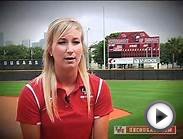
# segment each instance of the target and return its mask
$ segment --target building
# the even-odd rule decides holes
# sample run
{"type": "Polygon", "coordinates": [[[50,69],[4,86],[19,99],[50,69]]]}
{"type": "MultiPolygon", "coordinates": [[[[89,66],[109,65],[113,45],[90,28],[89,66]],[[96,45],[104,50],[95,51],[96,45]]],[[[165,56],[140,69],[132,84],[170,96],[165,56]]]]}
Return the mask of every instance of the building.
{"type": "Polygon", "coordinates": [[[5,41],[5,46],[12,45],[14,45],[14,42],[12,41],[5,41]]]}
{"type": "Polygon", "coordinates": [[[30,40],[23,40],[22,43],[22,45],[27,47],[31,47],[31,45],[30,40]]]}
{"type": "Polygon", "coordinates": [[[40,47],[43,48],[45,47],[45,39],[41,39],[39,42],[40,47]]]}
{"type": "Polygon", "coordinates": [[[44,48],[46,44],[46,33],[44,33],[44,38],[39,40],[39,42],[34,42],[32,43],[32,47],[39,47],[44,48]]]}
{"type": "Polygon", "coordinates": [[[32,47],[40,47],[40,43],[38,42],[32,42],[32,47]]]}

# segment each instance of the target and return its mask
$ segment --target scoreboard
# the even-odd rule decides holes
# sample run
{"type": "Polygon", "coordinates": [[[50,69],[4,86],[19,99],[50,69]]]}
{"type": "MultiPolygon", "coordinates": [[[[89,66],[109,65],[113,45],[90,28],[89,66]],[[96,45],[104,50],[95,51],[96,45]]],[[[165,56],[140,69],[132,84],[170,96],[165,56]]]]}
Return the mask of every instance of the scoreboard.
{"type": "Polygon", "coordinates": [[[146,33],[144,31],[142,32],[122,32],[117,38],[108,40],[108,63],[110,64],[132,64],[134,63],[130,61],[134,61],[135,58],[137,62],[137,58],[144,59],[142,58],[147,59],[142,61],[156,61],[153,63],[158,63],[159,61],[160,53],[159,36],[155,36],[151,37],[146,33]],[[148,59],[157,59],[155,60],[146,60],[148,59]],[[119,61],[116,63],[115,62],[115,61],[119,61]],[[129,63],[128,63],[128,59],[129,61],[129,63]]]}

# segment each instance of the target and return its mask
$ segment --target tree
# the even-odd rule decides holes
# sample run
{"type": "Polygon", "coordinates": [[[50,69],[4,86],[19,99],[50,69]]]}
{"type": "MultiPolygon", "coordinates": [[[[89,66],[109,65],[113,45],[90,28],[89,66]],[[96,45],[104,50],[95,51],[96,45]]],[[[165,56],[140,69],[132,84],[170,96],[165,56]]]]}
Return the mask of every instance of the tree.
{"type": "MultiPolygon", "coordinates": [[[[103,40],[98,43],[91,46],[96,48],[93,52],[94,57],[93,58],[95,63],[98,63],[100,66],[101,68],[104,63],[103,54],[104,41],[103,40]]],[[[120,33],[118,32],[116,33],[112,33],[109,35],[105,37],[105,57],[106,55],[105,60],[106,61],[105,65],[108,66],[108,57],[107,53],[108,55],[108,50],[107,48],[108,44],[107,44],[109,39],[113,39],[118,37],[120,33]]]]}
{"type": "Polygon", "coordinates": [[[181,68],[183,64],[183,38],[181,37],[175,38],[175,37],[170,39],[165,43],[160,45],[161,51],[161,64],[162,62],[167,64],[172,63],[172,68],[174,68],[174,63],[177,63],[178,66],[179,64],[181,68]]]}
{"type": "Polygon", "coordinates": [[[37,47],[29,48],[25,46],[21,45],[8,45],[10,46],[6,46],[0,47],[0,60],[12,60],[27,59],[33,58],[34,59],[42,59],[43,51],[41,47],[37,47]]]}
{"type": "Polygon", "coordinates": [[[170,52],[172,56],[171,60],[172,62],[171,61],[172,65],[172,68],[174,68],[174,64],[176,57],[174,57],[178,55],[176,55],[178,50],[177,48],[179,48],[177,46],[179,42],[178,43],[179,40],[175,38],[172,38],[168,40],[168,44],[167,45],[169,48],[170,52]]]}
{"type": "Polygon", "coordinates": [[[179,41],[178,45],[177,48],[178,46],[177,55],[177,64],[180,65],[181,68],[183,65],[183,38],[182,37],[178,37],[179,41]]]}
{"type": "Polygon", "coordinates": [[[171,60],[172,62],[172,68],[174,68],[174,62],[175,62],[179,65],[181,66],[183,62],[182,58],[183,48],[183,38],[181,37],[177,37],[179,38],[172,38],[168,40],[168,45],[170,52],[172,56],[171,60]]]}
{"type": "Polygon", "coordinates": [[[4,58],[6,53],[6,52],[4,48],[4,46],[0,46],[0,60],[6,59],[4,58]]]}
{"type": "Polygon", "coordinates": [[[10,46],[6,46],[2,47],[1,51],[0,53],[4,55],[1,55],[0,59],[3,60],[14,60],[23,59],[27,59],[28,57],[28,48],[24,46],[20,45],[8,45],[10,46]]]}
{"type": "Polygon", "coordinates": [[[92,52],[94,56],[93,58],[95,63],[97,63],[101,66],[99,67],[102,67],[103,61],[103,41],[101,41],[97,44],[95,44],[91,46],[95,48],[96,49],[92,52]]]}
{"type": "Polygon", "coordinates": [[[43,53],[43,49],[40,47],[35,47],[31,48],[32,50],[32,58],[35,59],[42,59],[43,53]]]}
{"type": "Polygon", "coordinates": [[[160,46],[160,60],[162,61],[159,61],[163,64],[167,64],[167,68],[168,68],[168,64],[171,63],[171,54],[167,46],[169,44],[163,43],[161,43],[160,46]]]}

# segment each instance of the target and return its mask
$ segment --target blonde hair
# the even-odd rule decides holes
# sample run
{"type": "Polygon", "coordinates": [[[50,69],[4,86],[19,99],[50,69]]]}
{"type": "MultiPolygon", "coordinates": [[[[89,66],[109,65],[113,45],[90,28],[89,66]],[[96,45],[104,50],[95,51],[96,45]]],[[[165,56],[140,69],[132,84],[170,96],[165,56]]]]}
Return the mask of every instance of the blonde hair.
{"type": "Polygon", "coordinates": [[[86,66],[86,57],[85,59],[86,49],[84,43],[84,39],[82,26],[76,20],[70,19],[66,18],[68,19],[58,19],[54,21],[49,25],[47,33],[47,40],[46,45],[43,56],[43,62],[44,66],[42,74],[43,80],[43,84],[44,98],[47,111],[49,117],[52,122],[54,122],[55,118],[55,117],[59,119],[60,119],[58,112],[57,101],[57,83],[54,66],[54,60],[52,56],[50,56],[50,50],[52,46],[53,41],[58,41],[58,39],[71,29],[74,29],[72,28],[79,30],[82,34],[81,38],[82,42],[83,50],[84,51],[83,56],[82,55],[78,68],[79,66],[79,73],[86,89],[87,95],[88,115],[90,111],[90,96],[91,92],[90,89],[89,77],[86,66]]]}

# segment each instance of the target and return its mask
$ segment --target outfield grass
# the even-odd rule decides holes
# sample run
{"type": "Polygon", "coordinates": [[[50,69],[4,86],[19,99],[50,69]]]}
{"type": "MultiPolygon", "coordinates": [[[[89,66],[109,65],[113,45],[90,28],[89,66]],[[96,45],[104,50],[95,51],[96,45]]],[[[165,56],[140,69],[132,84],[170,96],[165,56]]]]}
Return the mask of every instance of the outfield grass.
{"type": "Polygon", "coordinates": [[[176,114],[176,124],[178,124],[183,123],[183,113],[182,109],[183,103],[182,99],[183,97],[183,80],[130,80],[125,80],[123,81],[108,81],[109,84],[112,92],[113,104],[116,107],[118,107],[126,110],[131,113],[133,113],[131,115],[120,119],[114,120],[110,122],[110,137],[111,139],[130,138],[149,138],[149,136],[131,135],[114,135],[113,132],[113,127],[119,125],[119,126],[128,125],[145,125],[146,123],[144,119],[144,112],[149,104],[153,102],[153,101],[160,100],[168,101],[175,108],[176,114]]]}
{"type": "MultiPolygon", "coordinates": [[[[141,138],[145,139],[150,137],[148,135],[144,136],[145,135],[114,135],[113,132],[113,128],[114,126],[133,125],[146,125],[146,123],[144,119],[144,112],[149,104],[153,102],[153,101],[160,100],[168,101],[175,108],[176,114],[176,124],[178,124],[183,123],[183,113],[182,109],[183,103],[182,99],[183,97],[183,80],[118,80],[120,81],[114,80],[109,80],[111,81],[106,81],[108,82],[111,89],[113,102],[113,106],[116,107],[126,110],[131,113],[131,115],[120,119],[110,121],[110,139],[133,138],[135,139],[137,138],[141,138]]],[[[26,81],[21,81],[17,82],[11,81],[13,82],[0,82],[0,95],[7,96],[18,96],[22,87],[28,82],[26,81]]]]}
{"type": "Polygon", "coordinates": [[[0,81],[0,96],[18,96],[20,92],[23,87],[27,82],[28,81],[0,81]]]}

